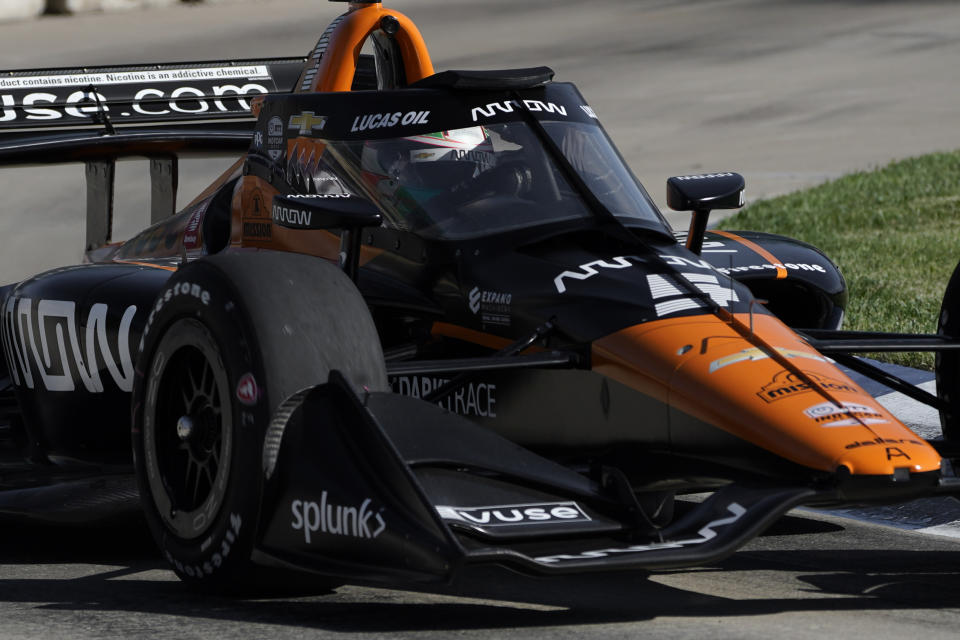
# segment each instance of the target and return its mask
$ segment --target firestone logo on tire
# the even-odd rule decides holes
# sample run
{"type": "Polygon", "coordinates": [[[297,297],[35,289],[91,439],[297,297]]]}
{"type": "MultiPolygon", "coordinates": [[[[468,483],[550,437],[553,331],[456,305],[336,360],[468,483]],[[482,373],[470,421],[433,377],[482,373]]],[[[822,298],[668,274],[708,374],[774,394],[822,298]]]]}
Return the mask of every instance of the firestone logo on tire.
{"type": "Polygon", "coordinates": [[[260,391],[255,378],[252,373],[246,373],[238,382],[236,390],[236,396],[240,403],[249,406],[253,406],[257,404],[260,396],[260,391]]]}

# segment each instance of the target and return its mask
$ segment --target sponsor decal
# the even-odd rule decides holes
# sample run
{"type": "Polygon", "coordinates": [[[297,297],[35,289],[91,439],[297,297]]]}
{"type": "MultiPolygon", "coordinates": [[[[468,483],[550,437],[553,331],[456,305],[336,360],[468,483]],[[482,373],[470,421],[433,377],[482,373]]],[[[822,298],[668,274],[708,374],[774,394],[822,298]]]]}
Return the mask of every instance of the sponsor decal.
{"type": "Polygon", "coordinates": [[[313,111],[303,111],[301,114],[290,117],[288,129],[298,129],[298,136],[311,136],[314,131],[322,131],[328,119],[327,116],[316,116],[313,111]]]}
{"type": "Polygon", "coordinates": [[[681,176],[677,176],[675,179],[683,181],[696,180],[700,180],[724,177],[729,177],[733,176],[733,173],[727,172],[726,173],[704,174],[691,175],[681,176]]]}
{"type": "Polygon", "coordinates": [[[881,424],[890,422],[876,408],[861,404],[849,402],[842,402],[842,408],[832,403],[827,402],[815,405],[805,409],[803,413],[823,427],[832,427],[853,426],[863,424],[881,424]]]}
{"type": "MultiPolygon", "coordinates": [[[[675,274],[650,274],[646,277],[652,299],[659,302],[655,302],[655,310],[658,317],[668,316],[682,311],[706,307],[706,303],[699,298],[691,297],[689,292],[674,281],[675,274]]],[[[619,256],[606,260],[598,260],[579,265],[576,270],[566,270],[553,279],[558,293],[564,293],[567,289],[565,279],[584,281],[598,274],[600,269],[624,269],[632,266],[631,260],[636,258],[625,256],[619,256]]],[[[713,303],[722,307],[728,307],[731,302],[739,302],[739,297],[735,290],[726,283],[721,283],[717,276],[710,274],[684,273],[678,274],[700,291],[710,297],[713,303]]],[[[696,260],[679,256],[662,255],[667,263],[674,266],[685,266],[710,270],[715,270],[710,264],[703,260],[696,260]]]]}
{"type": "Polygon", "coordinates": [[[668,264],[674,266],[678,266],[688,268],[697,268],[714,271],[715,267],[708,262],[702,259],[697,260],[681,256],[677,256],[665,254],[658,256],[661,258],[668,264]]]}
{"type": "Polygon", "coordinates": [[[264,211],[265,207],[263,201],[263,196],[261,191],[258,189],[254,191],[252,199],[252,211],[253,217],[260,218],[264,216],[264,211]]]}
{"type": "Polygon", "coordinates": [[[592,520],[576,502],[567,502],[519,504],[510,505],[473,507],[437,506],[436,510],[443,520],[488,527],[562,523],[587,522],[592,520]]]}
{"type": "MultiPolygon", "coordinates": [[[[773,378],[770,382],[763,386],[757,394],[760,398],[769,403],[809,392],[813,390],[809,385],[801,380],[792,372],[781,370],[773,378]]],[[[804,371],[806,375],[823,388],[832,391],[858,392],[858,390],[851,385],[831,378],[824,375],[804,371]]]]}
{"type": "MultiPolygon", "coordinates": [[[[746,361],[757,361],[767,359],[769,356],[759,348],[753,347],[718,359],[710,363],[709,372],[711,373],[730,365],[746,361]]],[[[774,347],[775,350],[786,358],[800,358],[813,360],[826,363],[826,359],[814,353],[803,351],[778,347],[774,347]]]]}
{"type": "Polygon", "coordinates": [[[248,222],[244,221],[242,227],[242,233],[245,238],[266,239],[268,240],[272,238],[272,224],[268,222],[248,222]]]}
{"type": "Polygon", "coordinates": [[[282,226],[294,228],[311,228],[312,212],[306,209],[299,209],[291,207],[286,207],[274,204],[272,208],[272,217],[274,221],[282,226]]]}
{"type": "Polygon", "coordinates": [[[270,118],[268,122],[268,136],[272,137],[279,136],[283,136],[283,126],[282,119],[276,116],[270,118]]]}
{"type": "Polygon", "coordinates": [[[238,66],[127,71],[123,72],[105,72],[0,78],[0,90],[11,89],[34,88],[82,87],[93,85],[105,86],[142,83],[147,82],[174,82],[186,80],[213,80],[242,78],[253,79],[270,79],[269,69],[264,65],[238,66]]]}
{"type": "MultiPolygon", "coordinates": [[[[675,282],[671,282],[672,275],[660,274],[648,274],[647,280],[653,300],[663,300],[654,305],[658,317],[662,317],[686,310],[698,308],[706,306],[701,300],[690,297],[688,293],[680,289],[675,282]]],[[[576,270],[566,270],[553,279],[558,292],[563,293],[567,290],[563,279],[586,280],[598,274],[598,269],[623,269],[633,266],[626,256],[619,256],[606,260],[598,260],[579,265],[576,270]]],[[[682,273],[679,274],[705,294],[709,295],[714,303],[724,307],[739,300],[738,294],[732,288],[722,285],[716,276],[708,274],[682,273]]],[[[662,256],[670,264],[677,266],[689,266],[712,270],[711,266],[703,260],[698,261],[682,257],[672,256],[662,256]]]]}
{"type": "MultiPolygon", "coordinates": [[[[496,385],[479,382],[471,382],[460,387],[455,392],[436,403],[447,410],[460,415],[489,418],[496,418],[496,385]]],[[[396,376],[391,379],[391,385],[394,392],[411,397],[420,398],[428,395],[450,381],[449,379],[423,376],[396,376]]]]}
{"type": "Polygon", "coordinates": [[[468,297],[469,307],[472,313],[477,314],[480,308],[480,302],[481,292],[479,287],[475,287],[469,292],[468,297]]]}
{"type": "MultiPolygon", "coordinates": [[[[668,316],[682,311],[704,307],[705,303],[699,299],[690,297],[688,293],[678,288],[669,276],[657,274],[647,274],[647,280],[652,299],[663,301],[655,303],[655,310],[658,317],[668,316]]],[[[683,273],[678,274],[687,280],[703,293],[709,295],[714,304],[724,307],[728,307],[730,302],[739,302],[739,297],[735,290],[720,283],[717,277],[709,274],[683,273]]]]}
{"type": "Polygon", "coordinates": [[[85,319],[77,317],[75,301],[21,298],[10,296],[4,307],[0,335],[12,378],[16,385],[34,389],[37,382],[47,391],[75,392],[78,384],[89,393],[101,393],[105,390],[100,371],[105,369],[119,390],[128,392],[132,390],[134,372],[129,340],[130,327],[137,310],[135,305],[126,306],[117,327],[107,327],[108,305],[101,303],[92,304],[85,319]],[[82,329],[85,336],[79,337],[82,329]]]}
{"type": "Polygon", "coordinates": [[[262,131],[254,131],[253,142],[255,148],[258,149],[262,148],[264,143],[264,137],[262,131]]]}
{"type": "Polygon", "coordinates": [[[596,114],[592,107],[585,105],[581,105],[580,107],[589,117],[594,119],[598,119],[596,114]]]}
{"type": "MultiPolygon", "coordinates": [[[[462,160],[476,162],[481,172],[492,168],[496,163],[496,155],[490,152],[479,150],[452,149],[445,147],[441,147],[434,149],[426,149],[411,151],[410,161],[416,163],[428,161],[441,160],[447,161],[452,160],[462,160]]],[[[426,136],[421,136],[417,138],[422,138],[426,136]]]]}
{"type": "Polygon", "coordinates": [[[477,122],[481,117],[490,118],[494,117],[498,112],[505,113],[513,113],[515,107],[518,109],[524,109],[531,112],[540,112],[557,114],[566,117],[567,113],[566,107],[550,102],[545,102],[538,100],[505,100],[507,101],[489,103],[484,106],[473,108],[471,113],[473,122],[477,122]]]}
{"type": "Polygon", "coordinates": [[[158,312],[162,307],[164,303],[177,296],[190,296],[196,298],[205,306],[209,305],[210,299],[211,298],[209,292],[196,283],[185,282],[180,282],[169,288],[159,297],[152,313],[148,320],[152,320],[152,314],[158,312]]]}
{"type": "Polygon", "coordinates": [[[283,135],[284,131],[283,122],[281,118],[274,116],[269,119],[267,126],[267,152],[270,158],[275,161],[279,161],[283,154],[283,149],[284,139],[283,135]]]}
{"type": "Polygon", "coordinates": [[[401,112],[369,114],[355,117],[350,132],[356,132],[370,130],[380,128],[388,128],[398,126],[406,126],[422,124],[429,124],[429,119],[430,111],[411,111],[406,113],[401,112]]]}
{"type": "Polygon", "coordinates": [[[250,106],[244,96],[269,93],[268,87],[256,82],[221,83],[233,79],[271,79],[268,68],[262,64],[243,67],[212,67],[189,69],[146,70],[111,73],[105,72],[0,78],[0,101],[0,122],[17,121],[42,121],[76,118],[91,119],[98,111],[108,111],[113,119],[161,116],[173,113],[193,114],[209,112],[249,112],[250,106]],[[132,97],[108,88],[131,84],[155,84],[137,90],[132,97]],[[165,84],[191,82],[200,83],[190,86],[160,87],[165,84]],[[115,102],[113,111],[107,104],[108,100],[115,102]],[[90,91],[89,87],[97,87],[97,92],[90,91]]]}
{"type": "Polygon", "coordinates": [[[563,279],[586,280],[599,273],[597,269],[619,269],[628,268],[633,265],[623,256],[619,256],[611,259],[611,263],[605,260],[598,260],[583,264],[578,266],[576,271],[567,270],[558,275],[554,280],[558,293],[563,293],[567,290],[563,279]]]}
{"type": "Polygon", "coordinates": [[[349,537],[361,539],[376,539],[386,528],[386,524],[381,514],[382,510],[375,511],[371,509],[372,500],[367,498],[358,506],[338,505],[328,501],[328,491],[322,490],[320,503],[296,499],[291,503],[292,518],[291,527],[297,531],[303,531],[305,544],[311,544],[315,533],[349,537]]]}
{"type": "Polygon", "coordinates": [[[211,537],[205,540],[201,547],[205,552],[212,548],[216,550],[201,564],[185,564],[174,558],[170,552],[166,551],[166,558],[170,564],[176,567],[178,571],[192,577],[200,577],[204,575],[211,575],[222,566],[225,559],[230,555],[233,545],[239,536],[243,518],[237,514],[230,514],[230,525],[219,544],[214,543],[211,537]]]}
{"type": "Polygon", "coordinates": [[[205,208],[196,211],[190,218],[184,231],[183,240],[183,244],[186,249],[193,249],[198,247],[200,243],[200,239],[198,231],[205,208]]]}
{"type": "Polygon", "coordinates": [[[512,294],[493,291],[480,290],[479,287],[475,287],[468,293],[468,304],[472,314],[480,314],[482,323],[509,326],[511,322],[511,312],[512,294]]]}
{"type": "Polygon", "coordinates": [[[238,400],[242,405],[253,406],[257,404],[260,396],[260,390],[253,374],[247,373],[239,379],[235,393],[238,400]]]}
{"type": "Polygon", "coordinates": [[[739,273],[749,271],[758,271],[784,269],[795,271],[815,271],[821,273],[826,273],[826,269],[822,266],[817,264],[795,263],[763,263],[765,264],[750,265],[731,267],[717,267],[717,271],[724,274],[739,273]]]}
{"type": "MultiPolygon", "coordinates": [[[[309,199],[320,199],[343,198],[349,198],[354,197],[349,193],[322,193],[318,194],[287,194],[284,196],[288,198],[309,199]]],[[[337,180],[334,178],[328,178],[322,178],[328,180],[337,180]]]]}
{"type": "Polygon", "coordinates": [[[138,349],[139,351],[143,350],[144,344],[155,317],[169,301],[178,296],[190,296],[195,298],[200,301],[203,305],[208,306],[211,299],[210,293],[197,284],[184,281],[178,283],[173,286],[168,288],[158,296],[148,316],[141,338],[138,349]]]}
{"type": "Polygon", "coordinates": [[[648,551],[681,548],[705,543],[717,537],[717,528],[725,527],[738,521],[748,511],[738,503],[734,502],[727,505],[727,511],[732,515],[711,521],[697,532],[697,537],[687,539],[621,547],[615,547],[592,550],[574,554],[564,554],[536,557],[535,561],[551,564],[564,562],[605,558],[612,555],[640,553],[648,551]]]}
{"type": "Polygon", "coordinates": [[[847,449],[854,449],[864,447],[891,444],[906,444],[921,445],[925,443],[915,439],[900,438],[900,439],[876,437],[876,438],[869,440],[855,441],[844,446],[847,449]]]}
{"type": "MultiPolygon", "coordinates": [[[[730,246],[733,248],[727,248],[728,245],[721,241],[708,241],[704,240],[700,254],[707,253],[740,253],[739,248],[743,246],[733,242],[730,246]]],[[[679,244],[685,244],[688,234],[686,231],[680,231],[673,233],[679,244]]]]}
{"type": "MultiPolygon", "coordinates": [[[[719,241],[704,241],[701,253],[739,253],[739,248],[735,245],[731,245],[735,248],[725,248],[728,246],[724,243],[719,241]]],[[[684,238],[687,236],[684,233],[684,238]]]]}
{"type": "Polygon", "coordinates": [[[264,240],[270,240],[272,237],[272,231],[273,225],[268,216],[270,215],[266,208],[261,191],[257,190],[253,192],[252,201],[252,206],[249,211],[250,215],[243,218],[241,228],[243,239],[264,240]]]}

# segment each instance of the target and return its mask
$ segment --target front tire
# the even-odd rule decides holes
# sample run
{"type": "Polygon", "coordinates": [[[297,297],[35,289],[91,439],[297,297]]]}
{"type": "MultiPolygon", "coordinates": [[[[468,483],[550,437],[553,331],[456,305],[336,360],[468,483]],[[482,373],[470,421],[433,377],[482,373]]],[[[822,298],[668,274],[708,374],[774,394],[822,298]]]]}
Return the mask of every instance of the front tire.
{"type": "MultiPolygon", "coordinates": [[[[960,441],[960,351],[941,351],[936,354],[935,367],[938,398],[947,405],[940,411],[942,432],[945,440],[960,441]]],[[[957,265],[952,275],[945,292],[938,321],[938,334],[953,339],[960,339],[960,264],[957,265]]]]}
{"type": "Polygon", "coordinates": [[[240,591],[263,584],[263,571],[251,563],[263,490],[262,449],[265,430],[275,408],[297,390],[325,382],[331,370],[340,370],[355,386],[384,391],[387,387],[384,361],[373,322],[360,293],[339,269],[315,257],[269,252],[245,252],[204,258],[177,271],[157,298],[145,328],[133,392],[133,449],[141,501],[153,536],[179,577],[192,585],[214,591],[240,591]]]}

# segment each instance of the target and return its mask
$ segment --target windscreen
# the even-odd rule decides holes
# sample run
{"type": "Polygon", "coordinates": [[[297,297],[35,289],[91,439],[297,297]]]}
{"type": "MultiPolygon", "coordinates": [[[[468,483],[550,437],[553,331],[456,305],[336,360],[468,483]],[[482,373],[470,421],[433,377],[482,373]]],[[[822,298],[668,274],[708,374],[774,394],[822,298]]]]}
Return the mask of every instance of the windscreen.
{"type": "MultiPolygon", "coordinates": [[[[670,234],[668,225],[614,147],[593,112],[572,84],[554,83],[542,87],[510,92],[466,92],[429,89],[296,95],[287,100],[268,99],[258,125],[267,144],[275,161],[284,156],[284,144],[293,149],[287,161],[287,172],[307,177],[318,170],[313,153],[297,149],[298,139],[313,138],[324,143],[322,164],[341,176],[352,192],[361,192],[383,210],[386,225],[430,238],[460,240],[536,226],[580,220],[588,224],[603,217],[596,202],[624,223],[670,234]],[[273,134],[264,122],[276,124],[273,134]]],[[[325,177],[312,176],[314,189],[325,177]]],[[[259,152],[255,137],[252,152],[259,152]]]]}
{"type": "Polygon", "coordinates": [[[608,210],[628,225],[632,220],[644,220],[650,222],[658,222],[662,219],[644,189],[630,171],[601,127],[581,123],[561,122],[542,122],[543,127],[591,192],[608,210]]]}
{"type": "MultiPolygon", "coordinates": [[[[527,122],[516,121],[395,138],[360,141],[329,141],[328,150],[352,180],[383,208],[389,225],[433,238],[460,239],[594,216],[527,122]]],[[[659,222],[660,218],[646,196],[625,167],[599,127],[579,123],[545,122],[544,127],[586,185],[607,208],[629,225],[631,219],[659,222]]]]}

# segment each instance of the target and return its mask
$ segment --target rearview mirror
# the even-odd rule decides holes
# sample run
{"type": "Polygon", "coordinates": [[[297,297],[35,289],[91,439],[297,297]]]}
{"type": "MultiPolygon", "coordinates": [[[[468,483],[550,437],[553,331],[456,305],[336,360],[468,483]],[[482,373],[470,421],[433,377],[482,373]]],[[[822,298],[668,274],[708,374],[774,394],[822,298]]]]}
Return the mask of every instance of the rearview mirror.
{"type": "Polygon", "coordinates": [[[340,266],[353,282],[357,281],[361,248],[360,228],[381,226],[382,217],[378,210],[367,200],[347,194],[319,194],[317,195],[275,195],[272,201],[272,217],[274,224],[287,228],[305,230],[342,229],[339,257],[340,266]]]}
{"type": "Polygon", "coordinates": [[[742,207],[744,203],[745,180],[741,175],[733,172],[679,176],[669,178],[667,182],[667,202],[669,207],[678,211],[693,211],[690,227],[688,233],[686,247],[695,254],[700,254],[709,215],[712,209],[732,209],[742,207]]]}
{"type": "Polygon", "coordinates": [[[272,202],[272,217],[275,224],[292,229],[356,229],[364,227],[380,226],[382,218],[378,210],[365,199],[345,194],[321,194],[319,195],[275,195],[272,202]]]}
{"type": "Polygon", "coordinates": [[[745,186],[744,178],[739,174],[730,172],[670,177],[667,182],[667,203],[670,208],[679,211],[695,211],[719,209],[733,209],[742,207],[744,203],[743,197],[745,186]]]}

